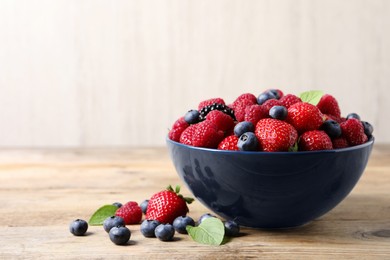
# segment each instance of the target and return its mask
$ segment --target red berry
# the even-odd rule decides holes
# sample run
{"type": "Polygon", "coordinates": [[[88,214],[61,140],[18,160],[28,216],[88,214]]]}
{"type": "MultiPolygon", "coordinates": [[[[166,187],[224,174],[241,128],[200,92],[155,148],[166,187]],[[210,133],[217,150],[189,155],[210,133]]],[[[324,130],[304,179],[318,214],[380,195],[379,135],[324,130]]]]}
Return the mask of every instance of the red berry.
{"type": "Polygon", "coordinates": [[[303,102],[299,102],[301,103],[296,103],[292,105],[288,108],[288,115],[286,121],[295,127],[299,134],[312,130],[318,130],[323,122],[323,116],[319,109],[315,106],[309,103],[303,102]]]}
{"type": "Polygon", "coordinates": [[[342,130],[342,136],[344,136],[347,140],[349,145],[352,146],[358,145],[367,142],[368,138],[364,132],[364,128],[360,120],[353,118],[351,118],[339,124],[342,130]]]}
{"type": "Polygon", "coordinates": [[[239,150],[237,146],[238,141],[238,137],[234,135],[229,135],[231,136],[228,136],[221,141],[218,146],[218,149],[223,150],[233,150],[237,151],[239,150]]]}
{"type": "Polygon", "coordinates": [[[330,138],[324,131],[320,130],[311,130],[313,131],[308,131],[302,134],[299,139],[298,146],[300,151],[305,151],[324,150],[329,150],[333,149],[332,142],[330,138]]]}
{"type": "Polygon", "coordinates": [[[329,114],[323,114],[323,121],[329,120],[333,120],[339,123],[343,122],[344,120],[345,122],[345,118],[337,117],[333,115],[329,114]]]}
{"type": "Polygon", "coordinates": [[[250,93],[245,93],[243,94],[242,94],[238,97],[237,97],[233,103],[243,102],[245,99],[247,103],[257,104],[257,100],[256,96],[250,93]]]}
{"type": "Polygon", "coordinates": [[[298,134],[294,127],[286,122],[276,119],[266,118],[262,119],[257,123],[255,131],[256,136],[258,139],[262,150],[271,152],[282,151],[288,151],[292,147],[293,147],[297,140],[298,134]]]}
{"type": "Polygon", "coordinates": [[[168,135],[169,139],[173,140],[174,141],[179,142],[181,134],[189,125],[184,119],[184,117],[180,117],[182,118],[177,119],[170,130],[168,135]]]}
{"type": "Polygon", "coordinates": [[[234,126],[234,121],[232,117],[228,115],[221,111],[217,110],[212,110],[214,111],[209,112],[206,117],[206,120],[210,121],[216,124],[218,129],[224,132],[226,132],[231,131],[231,130],[234,126]]]}
{"type": "Polygon", "coordinates": [[[265,108],[267,115],[269,114],[269,110],[274,106],[283,106],[283,105],[280,100],[274,99],[270,99],[266,101],[261,105],[265,108]]]}
{"type": "Polygon", "coordinates": [[[233,102],[232,107],[234,111],[236,119],[240,122],[245,120],[245,113],[246,107],[257,104],[257,99],[254,95],[249,93],[246,93],[241,95],[233,102]]]}
{"type": "Polygon", "coordinates": [[[302,100],[298,97],[292,94],[288,94],[280,98],[280,100],[279,100],[282,104],[284,106],[287,108],[288,108],[292,105],[296,103],[302,102],[302,100]]]}
{"type": "Polygon", "coordinates": [[[341,112],[337,101],[332,95],[326,94],[322,96],[317,106],[323,114],[327,114],[335,116],[336,118],[340,118],[341,116],[341,112]]]}
{"type": "Polygon", "coordinates": [[[203,107],[207,107],[206,106],[214,104],[214,103],[221,104],[225,105],[225,101],[221,98],[210,98],[212,99],[208,99],[203,101],[199,103],[198,108],[199,112],[203,107]]]}
{"type": "Polygon", "coordinates": [[[141,207],[137,204],[137,202],[130,201],[125,204],[116,211],[115,215],[123,218],[126,225],[133,224],[137,224],[141,221],[142,217],[142,211],[141,207]]]}
{"type": "Polygon", "coordinates": [[[168,223],[172,224],[175,218],[181,216],[185,216],[188,212],[187,203],[190,203],[194,200],[190,198],[185,198],[179,194],[180,189],[177,185],[175,192],[170,185],[167,190],[161,191],[155,194],[150,198],[145,216],[147,220],[156,220],[164,224],[168,223]]]}
{"type": "Polygon", "coordinates": [[[262,105],[257,105],[257,104],[255,105],[251,105],[246,107],[245,111],[244,120],[247,121],[252,122],[253,126],[256,126],[257,122],[261,119],[268,117],[267,109],[262,105]]]}
{"type": "Polygon", "coordinates": [[[206,120],[197,124],[197,126],[193,134],[192,141],[193,146],[199,147],[212,148],[217,148],[218,145],[223,138],[224,137],[224,133],[218,129],[217,125],[210,121],[206,120]]]}
{"type": "Polygon", "coordinates": [[[334,149],[345,148],[349,146],[348,143],[347,139],[344,137],[340,137],[332,139],[332,144],[334,149]]]}
{"type": "Polygon", "coordinates": [[[193,145],[192,142],[192,140],[195,130],[197,126],[197,124],[193,124],[195,125],[191,125],[185,129],[182,133],[180,137],[180,143],[188,145],[193,145]]]}

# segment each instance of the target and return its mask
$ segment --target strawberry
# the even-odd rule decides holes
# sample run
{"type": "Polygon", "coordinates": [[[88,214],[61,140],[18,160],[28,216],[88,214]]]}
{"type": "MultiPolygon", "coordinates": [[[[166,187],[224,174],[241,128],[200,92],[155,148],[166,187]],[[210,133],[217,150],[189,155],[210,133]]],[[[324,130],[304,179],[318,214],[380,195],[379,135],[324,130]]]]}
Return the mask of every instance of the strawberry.
{"type": "Polygon", "coordinates": [[[192,142],[193,146],[199,147],[212,148],[217,148],[217,147],[219,143],[223,138],[224,137],[224,133],[218,129],[217,125],[209,120],[205,120],[197,124],[194,132],[192,136],[192,142]]]}
{"type": "Polygon", "coordinates": [[[215,103],[217,104],[221,104],[225,105],[225,101],[221,98],[210,98],[212,99],[208,99],[203,101],[199,103],[198,108],[199,112],[203,107],[209,106],[207,105],[211,105],[215,103]]]}
{"type": "Polygon", "coordinates": [[[282,105],[286,107],[287,109],[292,105],[299,102],[302,102],[302,100],[298,97],[292,94],[288,94],[286,95],[281,97],[279,101],[283,104],[282,105]]]}
{"type": "Polygon", "coordinates": [[[251,123],[255,126],[259,120],[264,118],[268,117],[267,109],[262,105],[260,105],[254,104],[256,105],[251,105],[246,107],[245,110],[244,120],[246,121],[253,122],[251,123]]]}
{"type": "Polygon", "coordinates": [[[193,145],[192,142],[192,138],[196,128],[197,128],[197,124],[193,124],[195,125],[191,125],[185,129],[182,133],[180,137],[180,143],[188,145],[193,145]]]}
{"type": "Polygon", "coordinates": [[[216,124],[217,128],[222,131],[225,132],[227,132],[231,130],[234,126],[234,121],[232,117],[226,114],[221,111],[217,110],[213,110],[207,114],[206,119],[216,124]]]}
{"type": "Polygon", "coordinates": [[[340,118],[341,116],[341,112],[337,101],[332,95],[326,94],[322,96],[317,106],[323,114],[327,114],[335,116],[336,118],[340,118]]]}
{"type": "Polygon", "coordinates": [[[323,122],[323,116],[319,109],[315,106],[309,103],[303,102],[299,102],[301,103],[296,103],[292,105],[288,108],[288,115],[286,121],[292,125],[297,130],[299,134],[301,134],[307,131],[314,130],[318,130],[323,122]]]}
{"type": "Polygon", "coordinates": [[[116,211],[115,215],[120,217],[123,218],[126,225],[133,224],[137,224],[141,221],[142,217],[142,210],[138,203],[133,201],[130,201],[125,204],[116,211]]]}
{"type": "Polygon", "coordinates": [[[168,223],[172,224],[175,218],[181,216],[185,216],[189,210],[186,203],[190,204],[194,200],[191,198],[184,198],[180,193],[180,186],[176,186],[175,190],[169,185],[166,190],[161,191],[155,194],[150,198],[146,212],[146,220],[156,220],[164,224],[168,223]]]}
{"type": "Polygon", "coordinates": [[[294,127],[288,123],[277,119],[266,118],[260,120],[256,125],[255,133],[257,138],[263,151],[275,152],[278,151],[288,151],[292,147],[293,147],[297,140],[298,134],[294,127]]]}
{"type": "Polygon", "coordinates": [[[332,142],[330,138],[325,132],[326,131],[318,130],[311,130],[313,131],[308,131],[304,133],[301,135],[298,143],[298,147],[300,151],[305,151],[324,150],[329,150],[333,149],[332,142]]]}
{"type": "Polygon", "coordinates": [[[340,137],[332,139],[332,144],[334,149],[345,148],[349,146],[348,143],[347,139],[344,137],[340,137]]]}
{"type": "Polygon", "coordinates": [[[238,122],[243,121],[244,121],[245,117],[245,110],[247,106],[249,106],[257,104],[257,99],[254,95],[249,93],[246,93],[241,95],[233,102],[232,107],[234,111],[235,116],[238,122]]]}
{"type": "Polygon", "coordinates": [[[239,150],[237,146],[238,141],[238,137],[234,135],[229,135],[231,136],[228,136],[221,141],[218,146],[218,149],[223,150],[233,150],[237,151],[239,150]]]}
{"type": "Polygon", "coordinates": [[[355,118],[351,118],[339,124],[342,130],[342,136],[344,136],[348,142],[349,145],[352,146],[358,145],[367,142],[368,138],[364,132],[364,128],[360,120],[359,120],[355,118]]]}
{"type": "Polygon", "coordinates": [[[184,117],[180,117],[182,118],[177,119],[173,125],[171,130],[170,130],[168,135],[169,139],[173,140],[174,141],[179,142],[181,134],[189,125],[184,119],[184,117]]]}
{"type": "Polygon", "coordinates": [[[270,99],[266,101],[261,105],[265,108],[267,115],[269,114],[269,110],[274,106],[281,106],[283,105],[280,100],[274,99],[270,99]]]}

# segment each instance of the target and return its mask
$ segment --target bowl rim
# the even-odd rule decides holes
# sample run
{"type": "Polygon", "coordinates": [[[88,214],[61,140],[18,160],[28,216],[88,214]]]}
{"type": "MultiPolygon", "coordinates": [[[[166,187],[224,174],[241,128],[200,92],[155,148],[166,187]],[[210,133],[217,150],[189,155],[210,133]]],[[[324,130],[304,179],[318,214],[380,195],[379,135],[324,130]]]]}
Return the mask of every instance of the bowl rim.
{"type": "Polygon", "coordinates": [[[299,155],[309,154],[330,153],[339,153],[357,150],[373,145],[375,140],[374,136],[369,137],[367,142],[359,145],[336,149],[328,150],[307,151],[287,152],[286,151],[280,152],[276,152],[254,151],[242,151],[222,150],[210,148],[198,147],[183,144],[170,139],[169,136],[166,136],[166,142],[191,150],[204,151],[216,153],[237,154],[248,154],[269,155],[273,154],[286,155],[290,155],[294,154],[299,155]]]}

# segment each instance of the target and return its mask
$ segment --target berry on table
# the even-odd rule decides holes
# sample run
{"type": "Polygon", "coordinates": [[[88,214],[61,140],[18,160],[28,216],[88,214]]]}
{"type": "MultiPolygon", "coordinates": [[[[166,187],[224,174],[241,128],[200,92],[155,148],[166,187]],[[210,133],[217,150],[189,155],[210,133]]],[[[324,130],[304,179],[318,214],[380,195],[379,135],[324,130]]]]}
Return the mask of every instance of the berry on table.
{"type": "Polygon", "coordinates": [[[191,217],[187,216],[178,216],[173,222],[173,226],[176,231],[181,234],[187,234],[186,225],[195,226],[195,222],[194,221],[191,217]]]}
{"type": "Polygon", "coordinates": [[[174,227],[170,224],[159,224],[155,229],[155,235],[159,240],[164,241],[169,241],[173,239],[175,232],[175,231],[174,227]]]}
{"type": "Polygon", "coordinates": [[[197,222],[198,225],[200,225],[205,219],[213,217],[217,217],[209,213],[204,213],[206,214],[201,215],[197,222]]]}
{"type": "Polygon", "coordinates": [[[243,121],[238,123],[237,123],[234,128],[234,134],[238,137],[239,137],[243,134],[247,132],[254,132],[255,127],[254,126],[252,122],[248,121],[243,121]]]}
{"type": "Polygon", "coordinates": [[[232,220],[228,220],[224,222],[225,230],[225,232],[226,236],[233,237],[235,237],[239,235],[240,231],[240,227],[237,222],[236,222],[232,220]]]}
{"type": "Polygon", "coordinates": [[[327,120],[325,121],[324,121],[320,128],[322,130],[326,132],[329,136],[329,137],[334,138],[340,137],[342,133],[341,128],[339,123],[333,120],[327,120]]]}
{"type": "Polygon", "coordinates": [[[117,206],[115,207],[119,208],[123,206],[122,203],[118,202],[114,202],[112,205],[117,206]]]}
{"type": "Polygon", "coordinates": [[[115,215],[123,218],[125,222],[126,225],[133,224],[138,224],[141,220],[142,216],[142,212],[141,208],[138,204],[137,202],[131,201],[125,204],[120,208],[116,211],[115,215]]]}
{"type": "Polygon", "coordinates": [[[85,220],[79,219],[73,220],[70,224],[69,228],[71,233],[76,236],[81,236],[85,234],[88,228],[88,224],[85,220]]]}
{"type": "Polygon", "coordinates": [[[199,122],[199,118],[200,114],[198,110],[189,110],[184,116],[184,120],[189,124],[195,124],[199,122]]]}
{"type": "Polygon", "coordinates": [[[287,108],[283,106],[273,106],[269,111],[269,115],[270,117],[276,119],[283,120],[287,117],[288,111],[287,113],[287,108]]]}
{"type": "Polygon", "coordinates": [[[253,132],[246,132],[240,136],[238,141],[237,146],[241,151],[255,151],[259,149],[259,143],[256,136],[253,132]]]}
{"type": "Polygon", "coordinates": [[[141,223],[140,230],[142,234],[146,237],[155,237],[155,230],[157,226],[161,224],[159,221],[155,220],[148,220],[146,219],[141,223]]]}
{"type": "Polygon", "coordinates": [[[146,212],[149,200],[145,200],[141,202],[140,206],[143,214],[146,214],[146,212]]]}
{"type": "Polygon", "coordinates": [[[106,218],[103,223],[103,227],[104,229],[107,233],[115,226],[124,226],[125,224],[125,222],[123,218],[118,216],[113,216],[106,218]]]}
{"type": "Polygon", "coordinates": [[[109,235],[110,239],[114,244],[119,245],[125,245],[129,240],[131,236],[131,232],[127,227],[123,226],[115,226],[114,228],[113,226],[109,232],[109,235]]]}

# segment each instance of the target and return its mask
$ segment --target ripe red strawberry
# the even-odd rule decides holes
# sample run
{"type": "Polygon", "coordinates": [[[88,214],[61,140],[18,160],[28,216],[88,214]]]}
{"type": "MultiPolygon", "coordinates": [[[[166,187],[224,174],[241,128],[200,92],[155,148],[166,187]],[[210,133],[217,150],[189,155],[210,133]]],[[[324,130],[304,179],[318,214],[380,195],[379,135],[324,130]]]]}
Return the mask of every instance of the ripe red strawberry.
{"type": "Polygon", "coordinates": [[[347,139],[346,138],[341,136],[341,137],[336,138],[332,139],[332,144],[334,149],[345,148],[349,146],[348,143],[347,139]]]}
{"type": "Polygon", "coordinates": [[[364,128],[360,120],[353,118],[351,118],[339,124],[342,130],[342,136],[344,136],[347,140],[349,145],[352,146],[358,145],[367,142],[368,138],[364,132],[364,128]]]}
{"type": "Polygon", "coordinates": [[[288,94],[286,95],[281,97],[279,101],[283,104],[282,105],[286,107],[287,109],[292,105],[296,103],[302,102],[302,100],[298,97],[292,94],[288,94]]]}
{"type": "Polygon", "coordinates": [[[180,137],[180,143],[188,145],[193,145],[192,142],[193,135],[197,126],[197,124],[193,124],[186,128],[182,133],[180,137]]]}
{"type": "Polygon", "coordinates": [[[337,101],[332,95],[326,94],[322,96],[317,106],[323,114],[327,114],[335,116],[336,118],[340,118],[341,116],[341,112],[337,101]]]}
{"type": "Polygon", "coordinates": [[[130,201],[125,204],[116,211],[115,215],[123,218],[126,225],[133,224],[137,224],[141,221],[142,217],[142,210],[140,206],[139,206],[137,202],[130,201]]]}
{"type": "Polygon", "coordinates": [[[300,151],[305,151],[324,150],[329,150],[333,149],[332,142],[330,138],[325,132],[326,131],[318,130],[311,130],[313,131],[308,131],[304,133],[301,135],[298,143],[298,147],[300,151]]]}
{"type": "Polygon", "coordinates": [[[244,121],[245,117],[245,111],[246,107],[256,104],[257,104],[257,99],[254,95],[249,93],[246,93],[241,95],[233,102],[232,106],[236,118],[238,122],[244,121]]]}
{"type": "Polygon", "coordinates": [[[266,101],[262,104],[266,110],[267,115],[269,114],[269,110],[274,106],[281,106],[283,105],[281,101],[276,99],[270,99],[266,101]]]}
{"type": "Polygon", "coordinates": [[[171,130],[170,130],[168,135],[169,139],[173,140],[174,141],[179,142],[181,134],[189,125],[184,119],[184,117],[180,117],[182,118],[177,119],[173,125],[172,126],[171,130]]]}
{"type": "Polygon", "coordinates": [[[193,134],[192,141],[193,146],[199,147],[212,148],[217,148],[218,145],[223,138],[224,137],[224,133],[218,129],[217,125],[210,121],[206,120],[197,124],[197,125],[193,134]]]}
{"type": "Polygon", "coordinates": [[[299,102],[301,103],[296,103],[292,105],[288,108],[288,115],[286,121],[296,128],[299,134],[301,134],[307,131],[314,130],[318,130],[323,122],[323,116],[319,109],[315,106],[309,103],[303,102],[299,102]]]}
{"type": "Polygon", "coordinates": [[[206,117],[206,120],[210,121],[216,124],[218,129],[224,132],[227,132],[231,130],[234,126],[234,121],[232,117],[226,114],[221,111],[217,110],[212,110],[214,111],[209,112],[206,117]]]}
{"type": "Polygon", "coordinates": [[[234,135],[229,135],[231,136],[228,136],[221,141],[218,146],[218,149],[223,150],[232,150],[237,151],[239,150],[237,146],[238,141],[238,137],[234,135]]]}
{"type": "Polygon", "coordinates": [[[259,141],[262,150],[271,152],[282,151],[288,151],[292,147],[293,147],[297,140],[298,134],[294,127],[286,122],[279,120],[270,118],[261,119],[256,125],[255,134],[259,141]]]}
{"type": "Polygon", "coordinates": [[[266,108],[262,105],[260,105],[254,104],[256,105],[251,105],[246,107],[245,112],[244,120],[247,121],[252,122],[253,125],[256,126],[257,122],[261,119],[268,117],[268,113],[266,108]]]}
{"type": "Polygon", "coordinates": [[[146,220],[156,220],[164,224],[168,223],[172,224],[175,218],[179,216],[185,216],[189,210],[186,203],[190,204],[194,200],[191,198],[186,198],[179,194],[180,190],[180,186],[176,186],[175,190],[169,185],[166,190],[158,192],[151,197],[148,203],[146,214],[146,220]]]}
{"type": "Polygon", "coordinates": [[[214,104],[214,103],[221,104],[225,105],[225,101],[221,98],[210,98],[212,99],[208,99],[203,101],[199,103],[198,108],[199,112],[203,107],[207,107],[206,106],[214,104]]]}

